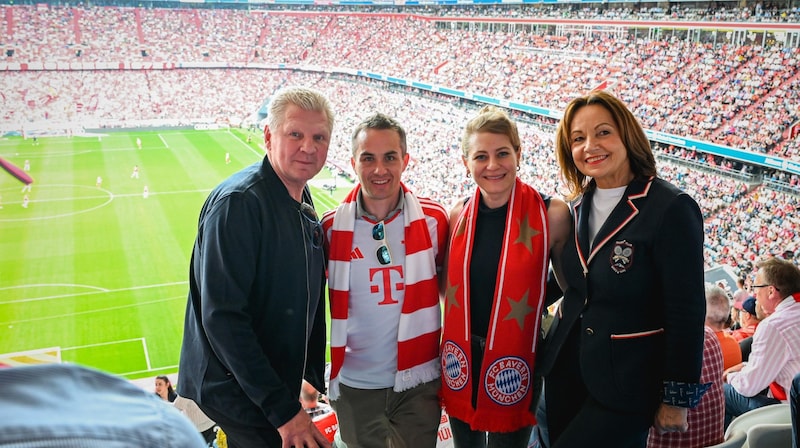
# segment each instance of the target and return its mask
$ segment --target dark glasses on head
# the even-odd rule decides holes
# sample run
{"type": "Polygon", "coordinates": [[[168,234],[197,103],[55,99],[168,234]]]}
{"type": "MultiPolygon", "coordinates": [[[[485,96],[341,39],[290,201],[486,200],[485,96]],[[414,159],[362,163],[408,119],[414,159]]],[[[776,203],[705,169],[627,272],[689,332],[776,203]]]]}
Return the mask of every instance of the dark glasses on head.
{"type": "Polygon", "coordinates": [[[391,256],[388,245],[386,241],[385,234],[385,228],[384,221],[379,221],[381,222],[376,223],[372,230],[372,235],[373,239],[381,242],[381,244],[376,251],[376,255],[378,260],[381,265],[389,265],[392,261],[391,256]]]}
{"type": "Polygon", "coordinates": [[[318,219],[315,209],[309,204],[304,202],[300,204],[300,212],[304,219],[304,230],[312,245],[312,247],[316,249],[321,247],[323,237],[321,224],[318,219]]]}

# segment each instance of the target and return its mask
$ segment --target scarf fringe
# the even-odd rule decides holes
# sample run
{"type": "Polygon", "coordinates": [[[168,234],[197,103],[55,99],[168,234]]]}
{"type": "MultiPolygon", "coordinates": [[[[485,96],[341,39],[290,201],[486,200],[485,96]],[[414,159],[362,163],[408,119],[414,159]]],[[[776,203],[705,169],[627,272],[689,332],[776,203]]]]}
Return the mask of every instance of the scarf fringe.
{"type": "Polygon", "coordinates": [[[339,387],[339,381],[338,377],[330,379],[327,392],[327,397],[331,400],[338,400],[340,392],[339,387]]]}
{"type": "Polygon", "coordinates": [[[396,372],[394,390],[396,392],[402,392],[413,388],[417,386],[434,380],[440,377],[441,373],[441,367],[439,359],[437,358],[403,371],[396,372]]]}

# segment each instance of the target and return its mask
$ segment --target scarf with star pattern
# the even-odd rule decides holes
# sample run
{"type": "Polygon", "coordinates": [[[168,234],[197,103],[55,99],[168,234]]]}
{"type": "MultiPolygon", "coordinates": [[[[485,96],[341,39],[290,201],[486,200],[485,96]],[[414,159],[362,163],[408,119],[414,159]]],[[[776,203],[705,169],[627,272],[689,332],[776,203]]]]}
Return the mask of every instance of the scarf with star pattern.
{"type": "Polygon", "coordinates": [[[509,432],[535,424],[536,420],[530,409],[535,386],[533,376],[535,352],[539,336],[549,258],[548,244],[547,209],[544,201],[538,192],[517,178],[510,196],[489,326],[479,378],[472,378],[472,337],[470,327],[470,290],[469,273],[480,198],[480,188],[475,192],[451,226],[454,230],[450,242],[441,361],[442,367],[442,402],[449,415],[470,424],[472,429],[493,432],[509,432]],[[473,387],[478,387],[476,406],[472,405],[473,387]]]}

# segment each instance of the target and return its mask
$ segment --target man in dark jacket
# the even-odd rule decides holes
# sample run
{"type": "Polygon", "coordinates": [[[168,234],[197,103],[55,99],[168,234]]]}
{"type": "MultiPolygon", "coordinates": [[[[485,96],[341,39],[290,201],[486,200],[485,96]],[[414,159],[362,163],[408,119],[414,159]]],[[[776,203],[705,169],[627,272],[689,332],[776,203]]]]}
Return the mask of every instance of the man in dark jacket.
{"type": "Polygon", "coordinates": [[[190,289],[187,306],[178,385],[179,394],[195,401],[226,432],[228,447],[327,447],[331,446],[300,407],[299,394],[303,378],[319,390],[323,390],[325,340],[324,297],[325,276],[321,229],[306,182],[317,174],[325,163],[334,119],[328,100],[319,91],[303,88],[289,88],[277,92],[271,99],[264,135],[266,158],[227,178],[211,193],[202,208],[190,268],[190,289]]]}

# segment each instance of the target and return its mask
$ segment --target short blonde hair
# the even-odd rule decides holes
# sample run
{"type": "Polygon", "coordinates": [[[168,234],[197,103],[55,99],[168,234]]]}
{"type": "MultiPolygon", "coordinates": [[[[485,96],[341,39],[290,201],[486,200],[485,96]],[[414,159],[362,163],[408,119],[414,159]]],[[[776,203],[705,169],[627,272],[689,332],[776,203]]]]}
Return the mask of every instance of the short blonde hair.
{"type": "Polygon", "coordinates": [[[326,115],[329,131],[333,130],[335,118],[330,102],[322,92],[311,88],[303,87],[286,87],[278,90],[273,94],[268,108],[267,123],[269,127],[273,132],[281,127],[285,118],[287,108],[292,104],[306,111],[316,111],[324,113],[326,115]]]}
{"type": "Polygon", "coordinates": [[[491,105],[487,105],[480,109],[477,115],[468,121],[461,142],[461,147],[464,159],[468,156],[469,148],[469,141],[472,135],[485,132],[508,136],[513,148],[516,153],[519,153],[521,148],[521,142],[516,124],[503,109],[491,105]]]}

